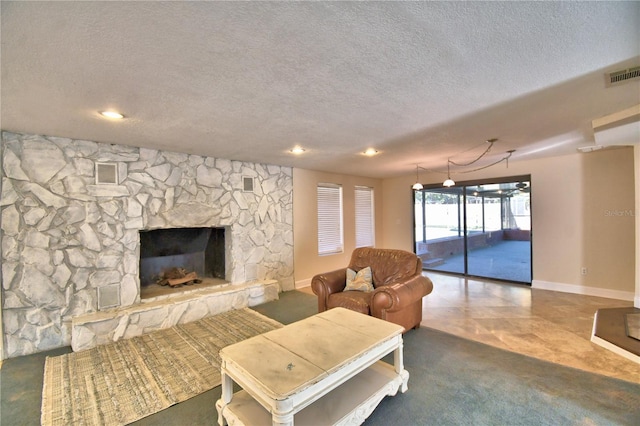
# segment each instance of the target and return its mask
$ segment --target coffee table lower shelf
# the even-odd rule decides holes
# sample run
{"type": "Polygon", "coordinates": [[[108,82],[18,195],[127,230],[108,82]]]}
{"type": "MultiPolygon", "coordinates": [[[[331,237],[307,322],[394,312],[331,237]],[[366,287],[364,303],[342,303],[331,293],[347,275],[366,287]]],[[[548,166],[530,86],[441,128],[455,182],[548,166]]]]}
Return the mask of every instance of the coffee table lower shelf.
{"type": "MultiPolygon", "coordinates": [[[[293,423],[297,426],[313,426],[326,425],[361,424],[374,410],[385,396],[394,396],[408,380],[408,373],[405,369],[400,376],[392,366],[383,361],[378,361],[341,385],[295,414],[293,423]]],[[[272,415],[245,391],[241,390],[233,395],[232,401],[223,408],[220,400],[216,404],[218,410],[230,426],[245,425],[249,426],[272,425],[272,415]]]]}

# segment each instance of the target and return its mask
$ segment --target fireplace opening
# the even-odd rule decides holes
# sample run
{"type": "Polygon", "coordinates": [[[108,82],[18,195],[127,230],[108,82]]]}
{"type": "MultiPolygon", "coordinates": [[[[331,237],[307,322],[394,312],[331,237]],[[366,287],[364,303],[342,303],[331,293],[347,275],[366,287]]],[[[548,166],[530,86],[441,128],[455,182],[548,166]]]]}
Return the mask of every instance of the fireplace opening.
{"type": "Polygon", "coordinates": [[[197,288],[202,286],[217,285],[225,282],[225,228],[172,228],[144,231],[140,231],[140,263],[139,267],[141,292],[141,299],[183,291],[187,288],[197,288]]]}

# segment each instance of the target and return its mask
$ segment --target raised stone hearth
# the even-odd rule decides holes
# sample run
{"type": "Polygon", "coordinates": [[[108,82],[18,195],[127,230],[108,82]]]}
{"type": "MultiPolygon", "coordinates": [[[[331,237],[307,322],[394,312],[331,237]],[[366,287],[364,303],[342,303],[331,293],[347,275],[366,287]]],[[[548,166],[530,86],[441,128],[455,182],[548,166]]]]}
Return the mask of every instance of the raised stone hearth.
{"type": "MultiPolygon", "coordinates": [[[[72,319],[101,311],[133,307],[140,305],[140,232],[170,228],[225,228],[223,279],[233,287],[256,281],[275,281],[280,290],[293,289],[292,175],[291,168],[79,140],[2,132],[2,182],[0,206],[2,210],[2,307],[5,357],[24,355],[70,344],[72,319]],[[104,183],[95,176],[99,166],[111,171],[105,178],[114,183],[104,183]]],[[[166,318],[154,318],[162,324],[166,318]]]]}
{"type": "Polygon", "coordinates": [[[187,290],[179,294],[148,299],[136,305],[83,315],[73,319],[71,345],[74,351],[78,351],[132,337],[211,316],[234,309],[258,305],[278,298],[278,283],[273,280],[235,285],[227,284],[204,288],[187,290]]]}

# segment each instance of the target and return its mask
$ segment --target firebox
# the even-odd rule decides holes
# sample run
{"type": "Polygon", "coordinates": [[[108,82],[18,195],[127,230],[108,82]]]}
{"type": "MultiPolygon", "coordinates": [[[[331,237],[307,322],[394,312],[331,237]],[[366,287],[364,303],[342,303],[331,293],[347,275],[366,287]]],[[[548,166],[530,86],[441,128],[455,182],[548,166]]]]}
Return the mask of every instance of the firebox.
{"type": "Polygon", "coordinates": [[[175,268],[182,268],[187,271],[196,273],[199,278],[225,278],[225,228],[170,228],[144,231],[140,231],[140,283],[141,287],[152,285],[157,283],[159,277],[168,271],[175,268]]]}

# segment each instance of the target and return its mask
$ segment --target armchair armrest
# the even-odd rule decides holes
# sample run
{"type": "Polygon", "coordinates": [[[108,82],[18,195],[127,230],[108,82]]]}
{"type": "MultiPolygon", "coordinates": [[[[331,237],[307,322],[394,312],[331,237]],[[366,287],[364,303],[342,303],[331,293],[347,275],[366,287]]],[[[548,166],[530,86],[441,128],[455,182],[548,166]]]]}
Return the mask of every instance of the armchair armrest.
{"type": "Polygon", "coordinates": [[[318,312],[322,312],[326,310],[329,295],[335,293],[343,291],[346,285],[346,273],[347,267],[333,271],[317,275],[312,278],[311,285],[313,293],[318,296],[318,312]]]}
{"type": "Polygon", "coordinates": [[[421,275],[418,275],[405,282],[401,282],[379,287],[374,292],[371,303],[371,314],[376,317],[381,318],[385,318],[385,313],[398,311],[414,303],[431,292],[433,288],[433,284],[430,279],[421,275]]]}

